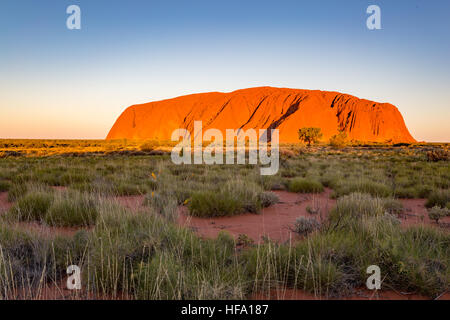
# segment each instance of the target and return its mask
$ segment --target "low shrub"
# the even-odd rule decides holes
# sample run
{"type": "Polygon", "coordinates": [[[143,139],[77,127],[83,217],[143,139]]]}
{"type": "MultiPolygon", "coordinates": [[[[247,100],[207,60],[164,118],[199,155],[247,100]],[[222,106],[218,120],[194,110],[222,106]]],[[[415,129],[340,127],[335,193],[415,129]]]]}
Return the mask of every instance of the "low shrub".
{"type": "Polygon", "coordinates": [[[438,223],[440,219],[445,217],[450,216],[450,209],[446,208],[442,208],[438,206],[435,206],[428,210],[428,215],[430,219],[436,221],[436,223],[438,223]]]}
{"type": "Polygon", "coordinates": [[[332,174],[328,172],[326,172],[320,177],[320,181],[324,187],[335,188],[339,183],[339,181],[343,179],[343,176],[339,174],[334,173],[332,174]]]}
{"type": "Polygon", "coordinates": [[[139,149],[142,151],[147,152],[153,151],[156,148],[160,146],[160,145],[159,141],[155,140],[151,140],[153,141],[147,141],[141,145],[140,145],[139,149]]]}
{"type": "Polygon", "coordinates": [[[308,205],[306,208],[306,212],[309,212],[307,213],[315,215],[318,214],[320,212],[320,208],[317,206],[312,206],[308,205]]]}
{"type": "Polygon", "coordinates": [[[261,203],[262,207],[268,207],[279,202],[279,198],[275,193],[271,192],[263,192],[259,194],[259,199],[261,203]]]}
{"type": "Polygon", "coordinates": [[[431,208],[435,206],[444,207],[450,202],[450,192],[449,188],[444,190],[438,190],[432,191],[428,197],[427,201],[425,205],[427,208],[431,208]]]}
{"type": "Polygon", "coordinates": [[[323,186],[319,181],[302,178],[294,178],[289,182],[288,189],[290,192],[305,193],[319,193],[324,191],[324,187],[323,186]]]}
{"type": "Polygon", "coordinates": [[[397,187],[394,193],[395,197],[406,199],[411,199],[416,198],[420,195],[418,195],[418,191],[416,187],[397,187]]]}
{"type": "Polygon", "coordinates": [[[387,198],[382,200],[384,210],[390,214],[397,215],[403,212],[404,208],[402,203],[399,201],[395,199],[391,198],[387,198]]]}
{"type": "Polygon", "coordinates": [[[0,180],[0,192],[3,192],[8,191],[10,187],[10,183],[9,182],[4,180],[0,180]]]}
{"type": "Polygon", "coordinates": [[[346,146],[347,142],[347,135],[345,132],[341,131],[337,134],[333,135],[330,139],[330,145],[335,148],[341,148],[346,146]]]}
{"type": "Polygon", "coordinates": [[[239,234],[237,239],[236,241],[236,245],[241,246],[247,247],[253,245],[255,241],[246,234],[239,234]]]}
{"type": "Polygon", "coordinates": [[[450,153],[448,150],[440,149],[436,149],[427,152],[427,157],[428,161],[436,162],[439,161],[448,161],[450,158],[450,153]]]}
{"type": "Polygon", "coordinates": [[[320,224],[317,220],[313,218],[300,217],[296,219],[294,226],[294,232],[300,235],[305,236],[320,228],[320,224]]]}

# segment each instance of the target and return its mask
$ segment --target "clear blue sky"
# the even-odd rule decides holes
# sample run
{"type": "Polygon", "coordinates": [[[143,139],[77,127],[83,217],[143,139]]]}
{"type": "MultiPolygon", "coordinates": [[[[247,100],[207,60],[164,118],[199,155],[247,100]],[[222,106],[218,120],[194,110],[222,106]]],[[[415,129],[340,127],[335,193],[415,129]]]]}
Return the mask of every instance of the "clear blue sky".
{"type": "Polygon", "coordinates": [[[435,141],[450,141],[450,1],[401,1],[328,0],[304,1],[187,0],[183,1],[120,0],[0,0],[0,138],[104,138],[117,117],[127,106],[195,92],[226,91],[264,85],[338,91],[381,102],[391,102],[399,108],[413,136],[418,140],[435,141]],[[82,30],[66,29],[66,7],[75,3],[81,7],[82,30]],[[366,8],[371,4],[380,5],[382,30],[369,31],[366,27],[366,8]]]}

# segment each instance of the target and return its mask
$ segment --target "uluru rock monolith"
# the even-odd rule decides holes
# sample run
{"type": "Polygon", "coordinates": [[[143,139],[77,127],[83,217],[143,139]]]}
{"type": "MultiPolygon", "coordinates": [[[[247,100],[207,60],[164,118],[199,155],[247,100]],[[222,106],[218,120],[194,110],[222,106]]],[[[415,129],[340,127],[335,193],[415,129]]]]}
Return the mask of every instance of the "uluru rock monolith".
{"type": "Polygon", "coordinates": [[[321,127],[324,142],[340,130],[345,131],[350,139],[367,142],[416,142],[408,130],[400,113],[394,105],[387,103],[379,103],[336,92],[268,87],[259,87],[239,90],[228,93],[214,92],[188,95],[165,100],[130,106],[118,118],[108,134],[106,139],[166,140],[170,140],[173,130],[183,128],[192,132],[194,121],[203,121],[203,129],[215,128],[225,133],[225,129],[279,129],[280,142],[298,142],[298,129],[304,127],[321,127]]]}

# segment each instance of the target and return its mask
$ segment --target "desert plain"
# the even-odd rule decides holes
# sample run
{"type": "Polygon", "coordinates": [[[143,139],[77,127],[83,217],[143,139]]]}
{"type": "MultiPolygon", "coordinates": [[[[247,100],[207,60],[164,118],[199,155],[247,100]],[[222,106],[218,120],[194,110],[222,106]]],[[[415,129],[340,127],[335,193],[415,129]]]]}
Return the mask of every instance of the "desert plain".
{"type": "Polygon", "coordinates": [[[172,146],[169,142],[118,139],[110,140],[0,140],[0,298],[5,299],[449,299],[450,261],[450,168],[448,164],[449,144],[405,143],[393,144],[351,142],[338,146],[322,142],[309,146],[299,143],[285,143],[280,145],[280,169],[275,176],[261,176],[258,165],[174,165],[169,157],[172,146]],[[381,290],[366,289],[367,269],[370,265],[380,266],[382,281],[381,290]],[[68,291],[66,269],[70,265],[80,266],[82,289],[68,291]]]}

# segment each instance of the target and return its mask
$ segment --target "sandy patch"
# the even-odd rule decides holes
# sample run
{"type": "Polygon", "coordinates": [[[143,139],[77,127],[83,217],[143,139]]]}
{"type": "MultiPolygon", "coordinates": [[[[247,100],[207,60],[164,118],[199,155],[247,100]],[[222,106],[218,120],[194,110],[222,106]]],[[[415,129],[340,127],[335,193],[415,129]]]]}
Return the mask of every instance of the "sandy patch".
{"type": "Polygon", "coordinates": [[[300,194],[283,191],[273,191],[278,195],[280,202],[267,208],[264,208],[260,214],[255,214],[247,213],[240,215],[228,217],[203,218],[193,217],[189,216],[187,207],[179,207],[179,224],[190,228],[196,231],[199,235],[210,238],[214,238],[221,230],[225,230],[237,237],[240,234],[245,234],[257,242],[261,241],[263,236],[266,236],[273,240],[280,242],[288,242],[297,238],[297,237],[291,230],[296,219],[301,216],[310,217],[314,217],[320,221],[326,219],[330,210],[334,206],[336,201],[330,198],[331,190],[327,189],[325,192],[318,194],[300,194]],[[318,210],[318,214],[310,214],[305,210],[309,206],[318,210]]]}
{"type": "Polygon", "coordinates": [[[0,213],[1,213],[10,209],[12,205],[13,204],[8,201],[8,193],[6,192],[0,192],[0,213]]]}
{"type": "MultiPolygon", "coordinates": [[[[428,214],[427,208],[425,207],[426,199],[400,199],[400,201],[404,207],[404,212],[398,216],[403,226],[408,227],[414,225],[421,225],[425,224],[434,226],[438,227],[435,221],[429,219],[428,214]]],[[[439,226],[448,228],[450,225],[450,217],[445,217],[440,220],[439,226]]]]}
{"type": "MultiPolygon", "coordinates": [[[[389,290],[379,290],[373,291],[366,289],[362,289],[356,290],[352,295],[336,298],[330,298],[323,295],[317,295],[297,289],[274,289],[269,292],[256,294],[250,298],[254,300],[430,300],[430,298],[428,297],[412,293],[408,293],[389,290]]],[[[450,293],[446,292],[435,300],[450,300],[450,293]]]]}
{"type": "MultiPolygon", "coordinates": [[[[284,191],[272,191],[279,196],[280,202],[262,210],[260,214],[245,213],[240,215],[224,217],[201,218],[189,216],[187,206],[178,207],[179,216],[177,224],[190,228],[201,236],[208,238],[215,238],[221,230],[226,230],[237,238],[241,234],[245,234],[255,241],[260,242],[264,236],[281,243],[298,240],[298,236],[291,231],[296,219],[302,216],[315,218],[320,221],[325,221],[328,217],[330,211],[336,205],[336,200],[330,198],[332,190],[327,188],[322,194],[301,194],[284,191]],[[307,206],[318,212],[314,214],[307,212],[307,206]]],[[[405,209],[399,216],[402,226],[407,227],[414,225],[426,224],[438,227],[436,223],[428,218],[428,214],[425,204],[427,199],[400,199],[405,209]]],[[[133,211],[137,211],[144,208],[145,195],[138,195],[134,196],[120,196],[115,198],[121,205],[133,211]]],[[[450,225],[450,216],[441,220],[440,227],[450,225]]]]}
{"type": "Polygon", "coordinates": [[[89,230],[88,228],[66,227],[53,227],[42,224],[38,222],[16,222],[11,224],[11,227],[14,228],[25,231],[29,231],[44,237],[47,238],[52,238],[56,236],[65,236],[70,237],[74,235],[81,230],[89,230]]]}
{"type": "Polygon", "coordinates": [[[66,191],[68,188],[69,187],[63,186],[51,186],[52,189],[56,191],[66,191]]]}
{"type": "Polygon", "coordinates": [[[132,210],[133,211],[138,211],[138,210],[143,208],[144,206],[145,195],[136,195],[134,196],[119,196],[114,198],[119,202],[120,206],[121,205],[128,209],[132,210]]]}
{"type": "Polygon", "coordinates": [[[67,278],[57,282],[50,282],[43,284],[40,288],[25,289],[17,288],[13,289],[8,298],[12,300],[84,300],[131,300],[133,297],[124,293],[120,292],[114,295],[100,294],[102,293],[97,294],[84,290],[71,290],[67,288],[67,278]]]}

